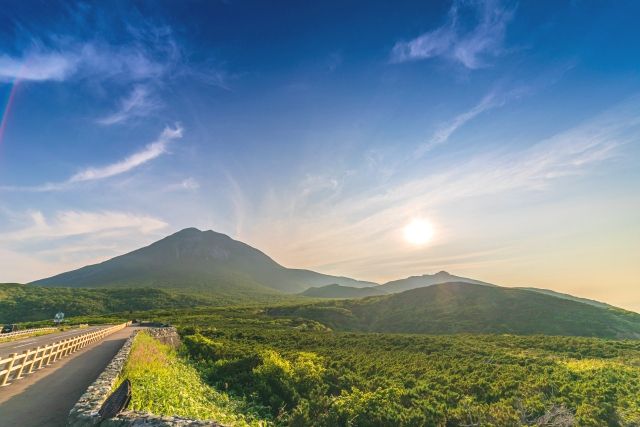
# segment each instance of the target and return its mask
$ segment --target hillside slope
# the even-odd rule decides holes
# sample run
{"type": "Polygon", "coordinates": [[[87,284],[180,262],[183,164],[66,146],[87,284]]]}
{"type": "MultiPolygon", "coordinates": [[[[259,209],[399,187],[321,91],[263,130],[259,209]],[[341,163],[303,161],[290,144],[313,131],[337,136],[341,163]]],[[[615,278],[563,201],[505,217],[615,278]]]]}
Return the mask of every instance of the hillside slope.
{"type": "Polygon", "coordinates": [[[373,297],[356,300],[344,300],[272,309],[268,314],[297,316],[319,321],[337,330],[437,334],[464,333],[496,333],[561,335],[618,338],[640,338],[640,315],[619,309],[602,308],[541,293],[527,290],[489,286],[458,282],[434,285],[385,296],[373,297]]]}
{"type": "Polygon", "coordinates": [[[293,293],[302,291],[310,287],[336,283],[347,286],[360,287],[370,286],[375,284],[342,277],[330,276],[307,270],[285,268],[257,249],[219,233],[191,228],[183,230],[145,247],[100,263],[32,282],[36,285],[74,287],[144,287],[186,289],[226,296],[238,296],[270,295],[279,292],[293,293]]]}
{"type": "Polygon", "coordinates": [[[51,320],[57,312],[62,311],[68,317],[75,316],[107,314],[117,312],[127,312],[133,310],[145,310],[167,308],[187,308],[202,305],[210,305],[216,302],[209,299],[192,296],[180,295],[157,289],[142,288],[132,289],[92,289],[50,288],[10,283],[12,284],[0,284],[0,323],[10,323],[45,320],[51,320]]]}
{"type": "Polygon", "coordinates": [[[341,298],[345,299],[384,295],[386,294],[385,292],[380,290],[380,286],[357,288],[335,284],[319,287],[312,287],[299,294],[300,295],[308,297],[323,298],[341,298]]]}
{"type": "Polygon", "coordinates": [[[563,299],[580,302],[602,308],[615,308],[614,306],[598,301],[585,298],[578,297],[568,294],[555,291],[548,289],[528,287],[520,287],[516,289],[522,289],[541,293],[563,299]]]}

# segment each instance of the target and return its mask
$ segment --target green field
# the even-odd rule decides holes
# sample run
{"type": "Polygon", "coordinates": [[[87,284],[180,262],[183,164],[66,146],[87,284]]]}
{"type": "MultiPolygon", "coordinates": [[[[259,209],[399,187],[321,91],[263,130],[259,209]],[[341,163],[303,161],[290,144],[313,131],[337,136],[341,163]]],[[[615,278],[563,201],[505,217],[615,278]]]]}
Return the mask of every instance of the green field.
{"type": "Polygon", "coordinates": [[[268,316],[258,309],[227,308],[203,310],[195,313],[179,310],[153,312],[153,318],[172,322],[180,327],[184,343],[182,355],[199,373],[204,381],[216,390],[247,404],[256,416],[278,425],[319,426],[510,426],[533,425],[631,426],[640,424],[640,341],[569,337],[498,335],[423,335],[335,332],[312,320],[268,316]],[[562,424],[562,419],[574,424],[562,424]]]}

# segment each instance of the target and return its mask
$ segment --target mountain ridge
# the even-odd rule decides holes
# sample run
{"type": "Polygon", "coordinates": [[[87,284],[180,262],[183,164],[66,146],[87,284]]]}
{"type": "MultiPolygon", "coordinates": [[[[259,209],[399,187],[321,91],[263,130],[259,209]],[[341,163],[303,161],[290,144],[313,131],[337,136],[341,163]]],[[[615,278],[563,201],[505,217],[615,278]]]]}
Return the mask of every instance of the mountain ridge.
{"type": "Polygon", "coordinates": [[[467,333],[506,333],[524,335],[538,334],[640,339],[640,314],[616,308],[606,308],[525,289],[481,285],[463,282],[449,282],[382,296],[375,296],[358,299],[334,300],[276,308],[269,311],[269,315],[283,315],[310,319],[320,322],[331,328],[343,331],[438,334],[467,333]]]}

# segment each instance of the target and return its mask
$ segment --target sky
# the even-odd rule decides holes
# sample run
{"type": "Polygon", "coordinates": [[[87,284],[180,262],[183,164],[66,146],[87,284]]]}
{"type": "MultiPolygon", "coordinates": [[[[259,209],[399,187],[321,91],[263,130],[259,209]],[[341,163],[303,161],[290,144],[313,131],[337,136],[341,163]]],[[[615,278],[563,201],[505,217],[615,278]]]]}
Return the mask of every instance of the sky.
{"type": "Polygon", "coordinates": [[[599,300],[640,312],[640,51],[639,2],[451,0],[447,1],[205,1],[73,2],[5,0],[0,11],[0,282],[27,282],[122,254],[187,227],[213,229],[261,249],[283,265],[379,282],[443,270],[505,286],[535,286],[599,300]],[[430,238],[406,238],[418,222],[429,229],[430,238]]]}

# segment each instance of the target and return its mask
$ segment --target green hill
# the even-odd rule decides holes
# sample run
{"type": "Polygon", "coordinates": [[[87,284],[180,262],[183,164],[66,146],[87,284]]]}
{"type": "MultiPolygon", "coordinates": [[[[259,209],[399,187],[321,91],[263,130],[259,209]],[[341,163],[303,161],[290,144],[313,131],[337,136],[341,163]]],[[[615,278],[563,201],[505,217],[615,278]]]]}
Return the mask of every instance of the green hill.
{"type": "Polygon", "coordinates": [[[54,314],[60,311],[64,312],[67,317],[74,316],[95,315],[136,310],[148,310],[156,308],[186,308],[201,305],[210,305],[216,303],[209,298],[176,294],[158,289],[145,288],[127,289],[86,289],[37,287],[28,285],[14,284],[0,284],[0,323],[10,323],[53,319],[54,314]]]}
{"type": "Polygon", "coordinates": [[[176,233],[148,246],[98,264],[92,265],[33,282],[34,285],[90,288],[143,287],[188,290],[230,297],[249,297],[275,295],[281,292],[296,293],[313,286],[321,286],[335,283],[347,286],[360,287],[370,286],[375,284],[342,277],[330,276],[307,270],[285,268],[257,249],[219,233],[189,228],[176,233]]]}
{"type": "Polygon", "coordinates": [[[461,333],[489,333],[536,334],[603,337],[612,338],[640,338],[640,315],[615,308],[604,308],[528,290],[463,283],[448,283],[411,290],[396,294],[353,300],[344,300],[270,309],[269,314],[301,317],[319,321],[334,329],[352,331],[442,334],[461,333]]]}
{"type": "Polygon", "coordinates": [[[357,298],[382,295],[386,294],[386,292],[380,290],[380,286],[376,286],[361,288],[357,288],[335,284],[319,287],[312,287],[299,294],[306,297],[325,298],[334,298],[338,299],[357,298]]]}

